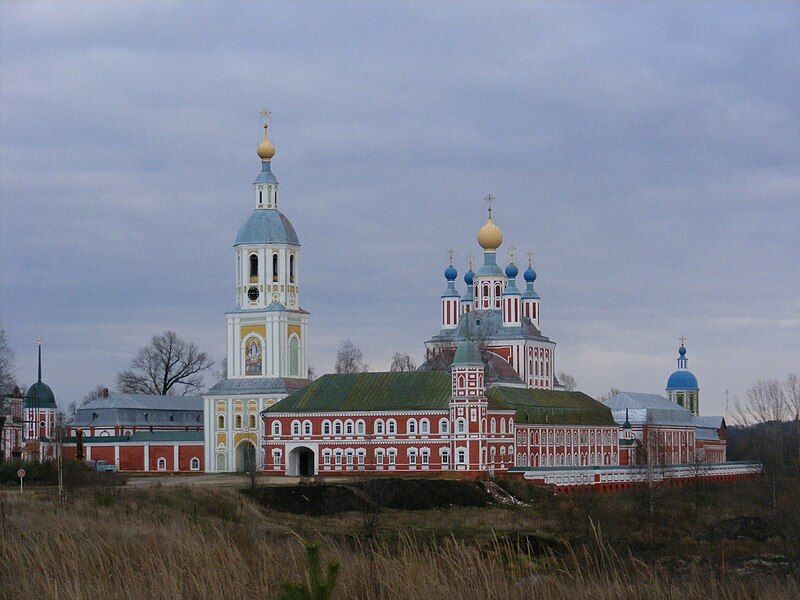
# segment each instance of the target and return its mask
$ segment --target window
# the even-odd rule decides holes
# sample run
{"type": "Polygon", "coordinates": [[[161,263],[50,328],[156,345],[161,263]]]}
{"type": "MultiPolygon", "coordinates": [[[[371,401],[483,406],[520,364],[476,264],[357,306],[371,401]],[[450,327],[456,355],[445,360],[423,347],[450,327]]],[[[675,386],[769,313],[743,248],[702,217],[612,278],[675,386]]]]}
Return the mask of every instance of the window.
{"type": "Polygon", "coordinates": [[[272,455],[273,457],[273,468],[278,469],[281,467],[281,452],[278,450],[274,450],[272,455]]]}
{"type": "Polygon", "coordinates": [[[502,434],[506,433],[506,423],[505,419],[500,418],[500,433],[502,434]]]}
{"type": "Polygon", "coordinates": [[[396,434],[397,426],[396,421],[392,419],[391,419],[387,421],[387,433],[391,435],[396,434]]]}
{"type": "Polygon", "coordinates": [[[225,419],[224,415],[220,414],[217,418],[217,428],[220,429],[224,429],[225,427],[225,419]]]}
{"type": "Polygon", "coordinates": [[[390,466],[394,466],[396,463],[396,450],[392,449],[389,449],[387,455],[388,453],[388,462],[390,466]]]}
{"type": "Polygon", "coordinates": [[[428,435],[430,431],[430,427],[428,419],[422,419],[420,422],[420,434],[424,435],[428,435]]]}
{"type": "Polygon", "coordinates": [[[219,453],[216,457],[216,471],[226,471],[226,457],[224,453],[219,453]]]}
{"type": "Polygon", "coordinates": [[[354,425],[353,421],[348,420],[345,424],[345,431],[346,435],[353,435],[354,429],[354,425]]]}
{"type": "Polygon", "coordinates": [[[243,423],[243,419],[241,414],[237,414],[236,416],[235,414],[235,428],[240,429],[242,428],[243,423]]]}
{"type": "Polygon", "coordinates": [[[335,454],[335,462],[336,466],[340,467],[342,464],[342,452],[338,449],[335,454]]]}
{"type": "Polygon", "coordinates": [[[352,450],[348,450],[346,454],[346,463],[348,467],[352,467],[354,462],[354,455],[352,450]]]}
{"type": "Polygon", "coordinates": [[[384,462],[384,451],[380,449],[377,449],[375,453],[376,457],[376,465],[378,466],[382,466],[384,462]]]}
{"type": "Polygon", "coordinates": [[[466,464],[466,451],[463,449],[459,449],[457,452],[457,463],[461,465],[466,464]]]}
{"type": "Polygon", "coordinates": [[[258,276],[258,256],[255,254],[251,254],[249,257],[250,271],[250,275],[251,281],[258,276]]]}
{"type": "Polygon", "coordinates": [[[328,421],[324,421],[322,427],[323,431],[323,435],[330,435],[331,431],[331,423],[328,421]]]}
{"type": "Polygon", "coordinates": [[[290,283],[294,283],[295,281],[295,256],[291,254],[290,259],[289,265],[290,277],[290,283]]]}
{"type": "Polygon", "coordinates": [[[490,451],[490,460],[493,464],[496,460],[496,448],[494,447],[492,447],[490,451]]]}
{"type": "Polygon", "coordinates": [[[365,433],[365,423],[363,420],[359,420],[356,424],[356,431],[357,435],[364,435],[365,433]]]}
{"type": "Polygon", "coordinates": [[[200,469],[200,462],[199,458],[195,457],[192,457],[190,461],[190,470],[193,471],[199,471],[200,469]]]}
{"type": "Polygon", "coordinates": [[[446,468],[449,464],[449,451],[445,450],[441,452],[441,461],[443,468],[446,468]]]}
{"type": "Polygon", "coordinates": [[[274,421],[272,424],[272,432],[273,436],[280,436],[281,434],[281,423],[278,421],[274,421]]]}
{"type": "Polygon", "coordinates": [[[303,424],[303,432],[305,436],[311,436],[312,434],[312,423],[309,421],[305,421],[303,424]]]}
{"type": "Polygon", "coordinates": [[[496,433],[497,429],[496,419],[493,416],[490,421],[490,433],[496,433]]]}
{"type": "Polygon", "coordinates": [[[291,426],[292,428],[292,435],[295,436],[299,436],[300,434],[300,422],[298,421],[294,421],[291,426]]]}
{"type": "Polygon", "coordinates": [[[274,253],[272,257],[272,279],[273,283],[278,282],[278,254],[274,253]]]}
{"type": "Polygon", "coordinates": [[[377,420],[374,425],[374,431],[376,435],[383,435],[384,431],[384,424],[382,420],[377,420]]]}
{"type": "Polygon", "coordinates": [[[334,434],[337,435],[342,435],[342,422],[340,421],[335,421],[334,424],[334,434]]]}
{"type": "Polygon", "coordinates": [[[411,419],[410,418],[407,422],[407,434],[411,435],[415,435],[416,433],[416,426],[417,424],[415,420],[411,419]]]}
{"type": "Polygon", "coordinates": [[[439,433],[441,434],[445,434],[449,433],[449,421],[446,419],[441,419],[439,422],[439,433]]]}
{"type": "Polygon", "coordinates": [[[408,452],[408,458],[409,466],[416,466],[417,460],[417,451],[414,449],[409,449],[408,452]]]}
{"type": "Polygon", "coordinates": [[[165,458],[164,457],[160,457],[157,461],[157,470],[161,471],[165,471],[167,468],[167,463],[165,458]]]}
{"type": "Polygon", "coordinates": [[[326,465],[330,465],[331,461],[331,454],[330,450],[325,450],[323,453],[323,464],[326,465]]]}
{"type": "Polygon", "coordinates": [[[296,335],[291,335],[289,342],[289,374],[292,376],[299,376],[299,342],[296,335]]]}
{"type": "Polygon", "coordinates": [[[421,451],[421,461],[423,466],[428,466],[429,464],[430,452],[426,449],[421,451]]]}
{"type": "Polygon", "coordinates": [[[461,418],[460,417],[457,421],[457,433],[465,433],[466,429],[466,423],[465,419],[461,418]]]}
{"type": "Polygon", "coordinates": [[[357,458],[359,467],[363,467],[365,464],[365,451],[363,450],[358,450],[357,454],[357,458]]]}
{"type": "Polygon", "coordinates": [[[256,415],[254,414],[250,414],[249,417],[249,427],[252,428],[256,428],[256,415]]]}

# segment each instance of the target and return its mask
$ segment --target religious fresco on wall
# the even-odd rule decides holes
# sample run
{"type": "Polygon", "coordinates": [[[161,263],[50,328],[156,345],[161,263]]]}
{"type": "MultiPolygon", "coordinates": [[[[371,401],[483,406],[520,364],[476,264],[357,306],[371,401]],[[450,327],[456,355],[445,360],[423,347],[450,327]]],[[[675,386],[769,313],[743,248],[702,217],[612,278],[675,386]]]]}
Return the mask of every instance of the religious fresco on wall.
{"type": "Polygon", "coordinates": [[[256,338],[252,338],[247,341],[245,351],[245,375],[251,376],[256,375],[262,375],[262,343],[256,338]]]}

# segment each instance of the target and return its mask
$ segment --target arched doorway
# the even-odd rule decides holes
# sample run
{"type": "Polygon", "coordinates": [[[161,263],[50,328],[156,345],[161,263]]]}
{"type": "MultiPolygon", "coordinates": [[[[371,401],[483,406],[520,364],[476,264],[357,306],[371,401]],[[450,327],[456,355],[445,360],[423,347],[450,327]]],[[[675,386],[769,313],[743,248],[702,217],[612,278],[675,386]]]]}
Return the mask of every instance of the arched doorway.
{"type": "Polygon", "coordinates": [[[294,449],[289,453],[287,463],[287,475],[304,477],[307,476],[314,476],[316,472],[315,456],[313,451],[306,447],[299,447],[294,449]]]}
{"type": "Polygon", "coordinates": [[[237,472],[253,472],[256,468],[256,450],[254,445],[248,441],[243,441],[238,446],[236,450],[236,468],[237,472]]]}

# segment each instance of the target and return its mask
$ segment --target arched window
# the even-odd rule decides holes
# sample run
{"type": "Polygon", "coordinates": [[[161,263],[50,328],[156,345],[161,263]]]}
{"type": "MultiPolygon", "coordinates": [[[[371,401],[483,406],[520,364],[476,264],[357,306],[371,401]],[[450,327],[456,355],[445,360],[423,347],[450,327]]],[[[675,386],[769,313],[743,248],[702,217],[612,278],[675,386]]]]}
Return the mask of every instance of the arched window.
{"type": "Polygon", "coordinates": [[[462,374],[458,376],[458,382],[457,384],[459,388],[461,388],[465,387],[465,376],[462,374]]]}
{"type": "Polygon", "coordinates": [[[160,457],[157,461],[157,470],[161,471],[165,471],[167,468],[167,463],[165,458],[164,457],[160,457]]]}
{"type": "Polygon", "coordinates": [[[377,435],[383,435],[384,431],[384,422],[381,420],[376,420],[374,424],[374,433],[377,435]]]}
{"type": "Polygon", "coordinates": [[[298,421],[293,421],[291,426],[292,430],[292,435],[295,436],[299,436],[300,434],[300,422],[298,421]]]}
{"type": "Polygon", "coordinates": [[[461,418],[460,417],[457,421],[457,433],[465,433],[466,429],[466,423],[465,419],[461,418]]]}
{"type": "Polygon", "coordinates": [[[354,425],[353,421],[349,420],[345,422],[345,434],[348,435],[353,435],[354,431],[354,425]]]}
{"type": "Polygon", "coordinates": [[[363,420],[359,420],[356,424],[356,431],[357,435],[364,435],[365,433],[365,423],[363,420]]]}
{"type": "Polygon", "coordinates": [[[306,436],[311,436],[312,434],[312,425],[311,421],[305,421],[303,424],[303,434],[306,436]]]}
{"type": "Polygon", "coordinates": [[[324,421],[322,426],[323,430],[323,435],[330,435],[331,433],[331,423],[328,421],[324,421]]]}
{"type": "Polygon", "coordinates": [[[299,376],[299,344],[297,336],[294,335],[290,337],[289,344],[289,374],[293,376],[299,376]]]}
{"type": "Polygon", "coordinates": [[[281,434],[281,425],[280,421],[275,420],[272,424],[272,432],[273,436],[280,436],[281,434]]]}
{"type": "Polygon", "coordinates": [[[289,265],[290,279],[290,283],[294,283],[295,281],[295,256],[292,254],[290,257],[289,265]]]}
{"type": "Polygon", "coordinates": [[[417,422],[413,419],[409,419],[407,422],[407,434],[411,435],[415,435],[416,433],[416,428],[417,422]]]}
{"type": "Polygon", "coordinates": [[[446,469],[449,465],[449,451],[444,449],[441,453],[441,459],[442,467],[446,469]]]}
{"type": "Polygon", "coordinates": [[[500,433],[502,434],[506,433],[506,422],[504,418],[501,418],[500,421],[500,433]]]}
{"type": "Polygon", "coordinates": [[[342,422],[340,421],[335,421],[334,424],[334,434],[337,435],[342,435],[342,422]]]}
{"type": "Polygon", "coordinates": [[[274,253],[272,257],[272,280],[274,283],[278,282],[278,254],[274,253]]]}
{"type": "Polygon", "coordinates": [[[449,421],[446,419],[441,419],[439,422],[439,433],[441,434],[445,434],[449,433],[449,421]]]}
{"type": "Polygon", "coordinates": [[[217,418],[217,428],[220,429],[224,429],[225,427],[225,419],[224,415],[220,414],[217,418]]]}
{"type": "Polygon", "coordinates": [[[216,459],[216,471],[226,471],[226,457],[224,453],[218,453],[216,459]]]}
{"type": "Polygon", "coordinates": [[[491,447],[490,454],[490,459],[492,463],[495,462],[496,458],[496,449],[495,447],[491,447]]]}
{"type": "Polygon", "coordinates": [[[237,414],[236,416],[235,414],[235,428],[237,429],[241,429],[242,427],[243,419],[242,421],[242,416],[241,414],[237,414]]]}
{"type": "Polygon", "coordinates": [[[490,433],[496,433],[497,429],[497,425],[496,420],[493,416],[490,421],[490,433]]]}
{"type": "Polygon", "coordinates": [[[254,429],[252,428],[256,428],[256,415],[254,414],[250,414],[249,417],[249,428],[254,429]]]}
{"type": "Polygon", "coordinates": [[[396,434],[397,430],[396,420],[391,419],[387,421],[387,433],[391,435],[396,434]]]}
{"type": "Polygon", "coordinates": [[[428,435],[430,432],[430,427],[428,419],[422,419],[420,422],[420,434],[424,435],[428,435]]]}
{"type": "Polygon", "coordinates": [[[190,461],[190,470],[193,471],[199,471],[200,469],[200,462],[199,458],[195,457],[193,457],[190,461]]]}
{"type": "Polygon", "coordinates": [[[249,257],[250,273],[251,283],[255,277],[256,280],[258,277],[258,256],[255,254],[251,254],[249,257]]]}
{"type": "Polygon", "coordinates": [[[462,464],[460,465],[466,464],[466,450],[464,449],[459,449],[457,452],[457,460],[458,464],[462,464]]]}

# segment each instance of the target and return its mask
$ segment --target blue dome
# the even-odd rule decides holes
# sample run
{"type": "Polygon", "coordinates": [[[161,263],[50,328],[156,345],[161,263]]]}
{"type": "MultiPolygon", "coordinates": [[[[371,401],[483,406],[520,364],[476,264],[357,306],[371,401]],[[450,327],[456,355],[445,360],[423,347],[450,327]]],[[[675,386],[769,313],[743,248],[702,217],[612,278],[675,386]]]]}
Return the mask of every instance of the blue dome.
{"type": "Polygon", "coordinates": [[[444,275],[447,281],[455,281],[457,277],[457,271],[451,263],[444,272],[444,275]]]}
{"type": "Polygon", "coordinates": [[[26,393],[24,401],[25,408],[57,408],[54,395],[51,388],[46,384],[41,381],[38,381],[29,387],[26,393]]]}
{"type": "Polygon", "coordinates": [[[687,370],[679,370],[672,373],[668,379],[667,390],[694,390],[699,389],[698,382],[694,374],[687,370]]]}
{"type": "Polygon", "coordinates": [[[529,283],[530,283],[534,282],[537,276],[536,272],[534,270],[530,265],[526,270],[523,275],[525,281],[529,283]]]}
{"type": "Polygon", "coordinates": [[[680,356],[685,356],[686,352],[686,348],[683,346],[682,345],[679,349],[679,352],[680,356]]]}
{"type": "Polygon", "coordinates": [[[288,219],[276,209],[256,209],[239,229],[234,246],[246,244],[265,244],[280,243],[298,246],[300,245],[296,232],[288,219]]]}
{"type": "Polygon", "coordinates": [[[464,274],[464,279],[465,283],[469,286],[472,286],[474,279],[475,274],[472,269],[469,269],[465,275],[464,274]]]}
{"type": "Polygon", "coordinates": [[[512,262],[506,267],[505,272],[506,276],[509,278],[514,279],[518,275],[519,271],[517,266],[512,262]]]}

